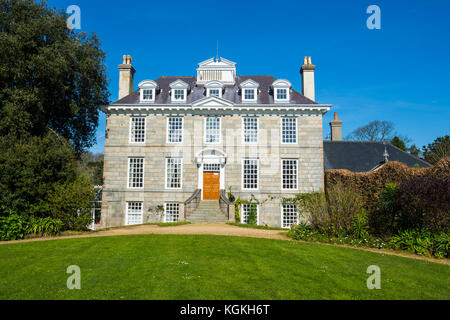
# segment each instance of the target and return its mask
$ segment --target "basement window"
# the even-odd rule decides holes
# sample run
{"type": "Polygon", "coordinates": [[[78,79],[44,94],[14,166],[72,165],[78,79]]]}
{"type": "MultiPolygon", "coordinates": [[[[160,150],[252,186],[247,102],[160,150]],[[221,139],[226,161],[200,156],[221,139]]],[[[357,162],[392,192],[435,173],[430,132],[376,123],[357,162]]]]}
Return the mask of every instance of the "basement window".
{"type": "Polygon", "coordinates": [[[294,204],[292,203],[284,203],[282,206],[282,228],[287,228],[285,229],[291,228],[293,224],[298,224],[299,220],[298,216],[298,212],[294,204]]]}
{"type": "Polygon", "coordinates": [[[165,207],[164,220],[165,223],[175,223],[179,221],[180,209],[179,204],[177,203],[165,203],[165,207]]]}
{"type": "Polygon", "coordinates": [[[127,204],[126,225],[138,225],[143,224],[143,203],[141,202],[127,202],[127,204]]]}

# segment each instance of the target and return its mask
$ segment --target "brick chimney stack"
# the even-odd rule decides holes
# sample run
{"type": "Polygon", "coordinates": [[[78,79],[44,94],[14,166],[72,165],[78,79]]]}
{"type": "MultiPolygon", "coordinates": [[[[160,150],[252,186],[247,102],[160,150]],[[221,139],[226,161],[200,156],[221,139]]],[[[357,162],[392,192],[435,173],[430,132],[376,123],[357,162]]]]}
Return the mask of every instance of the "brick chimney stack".
{"type": "Polygon", "coordinates": [[[334,119],[331,123],[330,121],[331,133],[331,141],[342,141],[342,129],[343,121],[338,120],[338,115],[336,111],[334,114],[334,119]]]}
{"type": "Polygon", "coordinates": [[[133,92],[133,85],[135,70],[132,65],[132,59],[130,55],[123,55],[123,63],[118,66],[120,74],[119,77],[119,93],[118,98],[119,100],[129,95],[133,92]]]}
{"type": "Polygon", "coordinates": [[[301,69],[300,72],[302,76],[302,94],[306,97],[314,101],[315,101],[315,78],[314,74],[315,72],[316,66],[312,64],[312,62],[311,57],[305,57],[304,60],[304,64],[301,69]]]}

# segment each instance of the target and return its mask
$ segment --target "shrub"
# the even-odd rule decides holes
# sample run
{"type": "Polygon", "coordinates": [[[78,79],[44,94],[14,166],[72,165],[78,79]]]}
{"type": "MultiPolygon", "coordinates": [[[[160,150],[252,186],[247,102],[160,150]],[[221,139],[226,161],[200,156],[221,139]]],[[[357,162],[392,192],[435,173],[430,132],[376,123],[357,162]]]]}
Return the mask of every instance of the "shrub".
{"type": "Polygon", "coordinates": [[[352,232],[353,236],[357,239],[366,239],[369,237],[368,228],[369,230],[367,213],[365,209],[362,209],[360,213],[354,215],[353,220],[353,225],[352,232]]]}
{"type": "Polygon", "coordinates": [[[62,226],[62,221],[58,219],[46,218],[35,218],[35,217],[30,219],[27,230],[27,234],[42,236],[52,236],[57,235],[61,232],[62,226]]]}
{"type": "Polygon", "coordinates": [[[395,183],[389,183],[381,190],[379,205],[379,209],[370,213],[369,218],[369,224],[373,233],[379,235],[389,235],[393,234],[396,229],[396,219],[398,216],[400,208],[397,201],[399,185],[395,183]]]}
{"type": "Polygon", "coordinates": [[[425,230],[415,230],[411,229],[400,232],[397,236],[391,237],[390,244],[393,248],[405,250],[416,254],[430,256],[435,256],[441,258],[449,258],[450,238],[450,234],[448,231],[434,234],[425,230]]]}
{"type": "Polygon", "coordinates": [[[87,226],[92,223],[92,217],[91,212],[92,206],[92,202],[95,198],[95,193],[89,180],[88,179],[79,177],[73,182],[67,182],[62,184],[58,184],[54,190],[50,194],[48,200],[49,207],[48,208],[51,218],[62,220],[62,231],[71,230],[78,231],[82,231],[86,230],[87,226]]]}
{"type": "Polygon", "coordinates": [[[10,241],[23,239],[27,233],[28,224],[26,220],[22,217],[16,214],[13,214],[7,217],[0,217],[0,241],[10,241]]]}
{"type": "Polygon", "coordinates": [[[432,177],[415,177],[403,183],[398,190],[398,202],[401,208],[400,219],[401,227],[405,229],[424,229],[435,232],[440,232],[450,228],[450,179],[444,179],[432,177]]]}

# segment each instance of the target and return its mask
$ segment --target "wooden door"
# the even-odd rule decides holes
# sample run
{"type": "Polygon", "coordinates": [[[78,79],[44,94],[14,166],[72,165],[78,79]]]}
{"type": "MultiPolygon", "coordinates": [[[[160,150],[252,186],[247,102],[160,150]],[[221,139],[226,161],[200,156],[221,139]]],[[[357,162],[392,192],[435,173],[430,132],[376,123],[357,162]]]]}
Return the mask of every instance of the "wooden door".
{"type": "Polygon", "coordinates": [[[218,172],[204,172],[203,181],[203,199],[206,200],[219,200],[220,196],[220,173],[218,172]]]}

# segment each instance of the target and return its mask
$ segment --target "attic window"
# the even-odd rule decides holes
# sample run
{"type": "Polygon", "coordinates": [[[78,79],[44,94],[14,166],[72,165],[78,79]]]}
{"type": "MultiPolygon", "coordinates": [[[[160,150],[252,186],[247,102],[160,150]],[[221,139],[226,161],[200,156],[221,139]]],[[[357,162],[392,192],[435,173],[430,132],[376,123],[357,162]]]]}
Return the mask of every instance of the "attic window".
{"type": "Polygon", "coordinates": [[[179,79],[174,82],[170,84],[171,92],[171,98],[173,103],[180,103],[186,102],[189,85],[185,82],[179,79]]]}
{"type": "Polygon", "coordinates": [[[146,80],[141,82],[138,86],[140,90],[140,102],[143,103],[150,103],[155,101],[156,93],[156,91],[158,87],[157,83],[151,80],[146,80]]]}
{"type": "Polygon", "coordinates": [[[285,103],[290,101],[290,91],[292,87],[291,83],[289,81],[282,79],[278,80],[276,80],[272,85],[273,89],[274,101],[276,103],[285,103]]]}
{"type": "Polygon", "coordinates": [[[221,82],[217,81],[210,81],[205,84],[206,92],[207,96],[210,97],[215,97],[222,98],[222,94],[224,85],[221,82]]]}
{"type": "Polygon", "coordinates": [[[242,102],[245,103],[255,103],[257,102],[257,98],[259,85],[257,82],[250,79],[249,79],[240,84],[240,86],[242,94],[242,102]]]}
{"type": "Polygon", "coordinates": [[[183,89],[175,89],[174,92],[174,99],[177,100],[185,100],[185,95],[184,91],[186,90],[183,89]]]}
{"type": "Polygon", "coordinates": [[[209,96],[212,97],[220,97],[220,90],[218,89],[209,89],[209,96]]]}

